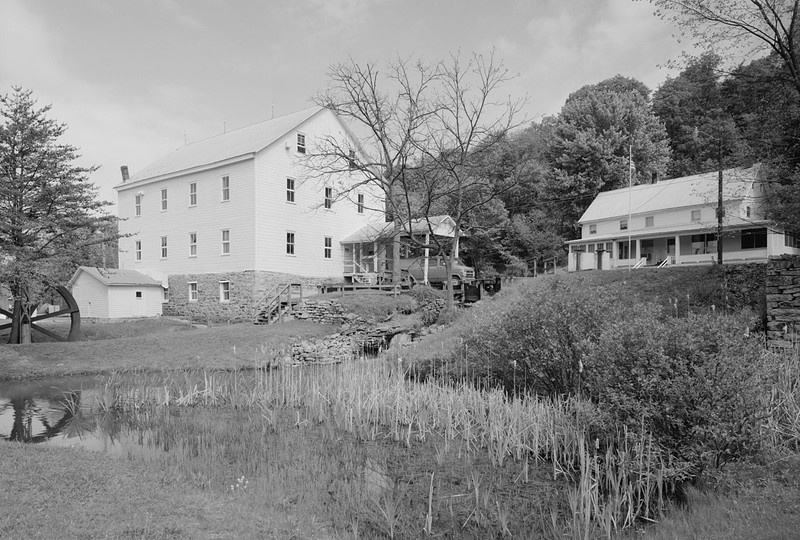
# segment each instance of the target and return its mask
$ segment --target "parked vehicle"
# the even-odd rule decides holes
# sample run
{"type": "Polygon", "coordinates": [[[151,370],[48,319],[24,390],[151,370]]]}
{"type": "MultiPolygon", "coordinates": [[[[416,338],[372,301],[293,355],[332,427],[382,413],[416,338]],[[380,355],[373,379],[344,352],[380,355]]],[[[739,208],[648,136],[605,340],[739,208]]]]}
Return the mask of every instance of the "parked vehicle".
{"type": "MultiPolygon", "coordinates": [[[[434,256],[428,258],[428,282],[433,284],[444,283],[447,279],[447,271],[444,257],[440,256],[434,256]]],[[[401,271],[407,272],[415,282],[424,282],[424,267],[425,261],[424,257],[400,259],[400,265],[401,271]]],[[[454,286],[459,287],[462,283],[474,281],[475,276],[475,272],[473,268],[467,266],[459,259],[455,259],[451,271],[454,286]]]]}

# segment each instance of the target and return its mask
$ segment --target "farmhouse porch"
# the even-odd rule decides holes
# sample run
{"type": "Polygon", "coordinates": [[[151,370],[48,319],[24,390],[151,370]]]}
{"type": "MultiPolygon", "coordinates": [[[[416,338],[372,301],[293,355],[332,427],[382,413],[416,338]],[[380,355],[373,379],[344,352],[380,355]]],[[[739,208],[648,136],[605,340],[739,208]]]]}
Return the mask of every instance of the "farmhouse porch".
{"type": "MultiPolygon", "coordinates": [[[[717,234],[705,228],[666,233],[632,234],[630,238],[618,236],[607,238],[581,239],[569,243],[569,271],[575,271],[596,269],[635,268],[673,265],[710,264],[717,262],[718,242],[717,234]]],[[[766,261],[768,257],[785,252],[786,242],[793,242],[792,237],[765,227],[724,229],[722,237],[723,263],[766,261]]]]}

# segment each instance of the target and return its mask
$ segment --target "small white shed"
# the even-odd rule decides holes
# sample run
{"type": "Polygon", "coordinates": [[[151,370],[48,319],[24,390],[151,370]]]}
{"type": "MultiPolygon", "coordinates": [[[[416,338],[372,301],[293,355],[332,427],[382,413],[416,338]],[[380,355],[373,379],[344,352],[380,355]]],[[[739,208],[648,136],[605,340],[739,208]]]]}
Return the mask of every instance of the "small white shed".
{"type": "Polygon", "coordinates": [[[69,289],[78,303],[82,317],[110,318],[147,317],[162,315],[163,288],[161,283],[135,270],[86,267],[82,266],[78,268],[68,284],[69,289]]]}

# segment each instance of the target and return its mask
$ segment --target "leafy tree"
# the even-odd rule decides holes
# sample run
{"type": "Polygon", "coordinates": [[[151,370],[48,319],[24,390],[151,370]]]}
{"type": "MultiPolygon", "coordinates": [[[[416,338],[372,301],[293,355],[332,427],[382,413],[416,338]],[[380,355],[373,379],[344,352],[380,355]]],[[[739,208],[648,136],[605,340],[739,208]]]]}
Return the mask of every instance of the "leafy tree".
{"type": "Polygon", "coordinates": [[[746,55],[772,53],[779,59],[784,68],[780,74],[781,79],[792,85],[800,96],[800,19],[800,0],[650,0],[657,8],[656,14],[662,18],[673,22],[703,50],[716,50],[737,58],[746,55]]]}
{"type": "MultiPolygon", "coordinates": [[[[619,75],[596,84],[584,86],[569,96],[558,117],[551,121],[552,136],[545,155],[553,169],[549,182],[550,197],[559,199],[566,223],[574,224],[598,193],[628,185],[631,155],[635,168],[632,180],[634,184],[650,182],[654,175],[663,175],[669,158],[669,147],[665,128],[651,110],[649,100],[649,90],[642,82],[619,75]]],[[[574,228],[569,236],[576,234],[574,228]]]]}
{"type": "Polygon", "coordinates": [[[740,129],[754,150],[754,158],[766,163],[767,176],[774,184],[768,194],[768,215],[786,230],[800,233],[797,216],[800,208],[800,138],[797,105],[800,100],[800,0],[651,0],[657,7],[657,15],[676,24],[704,50],[717,50],[726,59],[737,61],[742,57],[767,56],[735,71],[730,83],[726,83],[740,129]]]}
{"type": "MultiPolygon", "coordinates": [[[[57,140],[66,132],[67,126],[48,117],[51,106],[38,108],[31,92],[15,86],[11,93],[0,97],[0,282],[13,296],[15,312],[26,316],[45,298],[49,286],[66,282],[91,247],[117,238],[113,217],[105,212],[107,204],[96,200],[96,189],[87,177],[96,168],[76,166],[77,148],[57,140]]],[[[12,341],[19,335],[19,327],[12,329],[12,341]]]]}
{"type": "Polygon", "coordinates": [[[710,53],[693,60],[677,77],[666,80],[655,93],[653,99],[653,111],[664,124],[670,141],[671,157],[666,173],[671,177],[680,177],[718,169],[721,157],[726,167],[743,164],[749,164],[752,160],[749,149],[733,121],[721,88],[720,57],[710,53]]]}

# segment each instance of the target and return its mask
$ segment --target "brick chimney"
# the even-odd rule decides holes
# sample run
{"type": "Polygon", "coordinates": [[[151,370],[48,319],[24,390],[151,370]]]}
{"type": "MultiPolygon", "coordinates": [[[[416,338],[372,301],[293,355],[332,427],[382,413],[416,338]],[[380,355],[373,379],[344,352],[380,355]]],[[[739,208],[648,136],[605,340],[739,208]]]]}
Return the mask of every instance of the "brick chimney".
{"type": "Polygon", "coordinates": [[[123,183],[127,181],[129,178],[129,171],[127,166],[123,164],[120,168],[121,172],[122,180],[123,183]]]}

